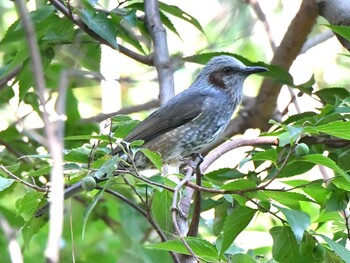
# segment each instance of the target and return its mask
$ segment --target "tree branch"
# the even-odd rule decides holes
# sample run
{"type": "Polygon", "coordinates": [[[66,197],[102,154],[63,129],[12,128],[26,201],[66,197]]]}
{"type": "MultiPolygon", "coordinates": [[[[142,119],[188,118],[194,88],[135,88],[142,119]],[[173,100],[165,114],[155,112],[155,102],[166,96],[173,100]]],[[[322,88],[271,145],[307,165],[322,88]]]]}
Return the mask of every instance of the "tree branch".
{"type": "MultiPolygon", "coordinates": [[[[51,4],[54,6],[60,11],[75,24],[80,27],[83,31],[96,40],[102,44],[104,44],[114,49],[114,47],[107,41],[101,37],[93,31],[76,15],[72,14],[68,8],[62,3],[58,0],[50,0],[51,4]]],[[[151,56],[144,56],[137,53],[123,46],[118,44],[119,52],[141,63],[148,65],[153,65],[153,61],[151,56]]]]}
{"type": "Polygon", "coordinates": [[[82,119],[82,123],[99,122],[103,121],[109,118],[113,117],[117,115],[125,115],[137,112],[148,110],[159,107],[160,103],[159,100],[152,100],[143,104],[124,108],[123,108],[115,112],[104,114],[99,114],[90,118],[82,119]]]}
{"type": "Polygon", "coordinates": [[[160,101],[162,105],[169,100],[174,96],[174,86],[173,71],[171,67],[171,62],[170,60],[165,30],[160,19],[159,8],[157,0],[145,0],[144,4],[145,6],[145,10],[147,25],[153,41],[154,52],[153,56],[154,64],[157,70],[158,75],[158,79],[160,87],[160,101]]]}
{"type": "Polygon", "coordinates": [[[62,154],[63,150],[62,145],[63,140],[62,136],[63,132],[56,129],[62,129],[63,125],[57,126],[53,123],[50,122],[49,114],[46,109],[46,102],[45,98],[46,90],[46,85],[43,73],[44,72],[40,53],[35,33],[34,27],[25,4],[24,0],[16,0],[16,4],[19,16],[22,20],[23,25],[28,45],[36,91],[39,101],[43,108],[41,116],[44,123],[44,127],[48,141],[49,148],[49,152],[53,160],[53,166],[51,170],[50,179],[52,186],[51,192],[52,194],[52,200],[50,208],[50,214],[49,235],[45,255],[48,262],[59,262],[59,243],[61,239],[63,224],[63,187],[64,183],[63,172],[63,158],[62,154]]]}

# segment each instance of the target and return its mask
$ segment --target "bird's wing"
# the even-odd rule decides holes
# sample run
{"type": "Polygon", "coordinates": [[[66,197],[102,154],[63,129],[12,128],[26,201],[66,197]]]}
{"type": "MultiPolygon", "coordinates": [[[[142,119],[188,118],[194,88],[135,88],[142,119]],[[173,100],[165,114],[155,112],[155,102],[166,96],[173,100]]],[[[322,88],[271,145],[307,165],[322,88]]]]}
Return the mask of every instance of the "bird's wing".
{"type": "Polygon", "coordinates": [[[189,122],[200,115],[202,111],[202,108],[206,95],[197,92],[196,94],[186,93],[181,96],[177,96],[167,104],[160,108],[154,112],[137,126],[135,128],[131,133],[124,138],[124,140],[130,142],[136,140],[142,140],[146,142],[151,140],[156,137],[168,131],[185,124],[189,122]]]}

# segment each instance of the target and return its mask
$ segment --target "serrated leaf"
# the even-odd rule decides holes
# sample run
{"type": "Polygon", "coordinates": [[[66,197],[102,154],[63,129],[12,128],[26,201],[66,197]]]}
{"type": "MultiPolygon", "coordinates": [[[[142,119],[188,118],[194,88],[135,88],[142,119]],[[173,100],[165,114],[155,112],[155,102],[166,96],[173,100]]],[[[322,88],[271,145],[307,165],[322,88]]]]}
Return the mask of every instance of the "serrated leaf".
{"type": "Polygon", "coordinates": [[[108,42],[111,46],[117,50],[118,50],[118,45],[116,39],[117,34],[116,36],[115,26],[107,16],[106,14],[99,12],[96,13],[94,10],[80,9],[81,10],[77,10],[77,12],[82,21],[93,31],[102,38],[108,42]]]}
{"type": "Polygon", "coordinates": [[[67,154],[64,155],[64,160],[69,162],[84,163],[88,163],[90,154],[91,154],[91,150],[86,148],[87,147],[81,147],[70,150],[67,154]]]}
{"type": "Polygon", "coordinates": [[[310,252],[307,256],[301,256],[299,252],[299,247],[293,233],[289,227],[281,226],[276,226],[269,231],[273,239],[273,243],[272,252],[273,258],[278,262],[288,263],[311,262],[315,262],[310,252]]]}
{"type": "Polygon", "coordinates": [[[335,104],[338,98],[339,99],[343,99],[350,96],[350,92],[347,89],[338,87],[333,87],[335,88],[324,88],[319,90],[315,92],[315,96],[316,95],[325,103],[331,104],[335,104]]]}
{"type": "Polygon", "coordinates": [[[160,11],[160,17],[162,22],[164,26],[168,28],[168,29],[174,33],[182,40],[181,36],[180,35],[174,25],[171,21],[164,13],[160,11]]]}
{"type": "Polygon", "coordinates": [[[0,177],[0,192],[11,186],[14,181],[15,181],[14,179],[10,179],[2,177],[0,177]]]}
{"type": "Polygon", "coordinates": [[[113,177],[113,173],[116,169],[118,167],[116,167],[119,160],[119,156],[115,155],[116,156],[111,157],[105,162],[103,164],[96,172],[95,175],[96,178],[102,178],[106,176],[110,178],[113,177]]]}
{"type": "Polygon", "coordinates": [[[317,131],[320,132],[328,134],[333,136],[336,137],[347,140],[350,140],[350,123],[348,120],[347,122],[341,121],[335,121],[333,122],[332,122],[322,125],[316,127],[317,131]]]}
{"type": "Polygon", "coordinates": [[[171,210],[172,200],[172,195],[170,192],[166,191],[156,191],[153,196],[152,204],[151,208],[152,214],[155,220],[163,231],[165,233],[171,233],[172,227],[173,227],[172,222],[171,210]]]}
{"type": "Polygon", "coordinates": [[[323,235],[318,235],[320,236],[325,240],[332,250],[340,256],[344,261],[345,262],[350,262],[350,251],[343,246],[331,239],[323,235]]]}
{"type": "Polygon", "coordinates": [[[200,24],[196,18],[187,13],[182,10],[177,6],[173,5],[169,5],[162,2],[159,2],[159,8],[164,11],[191,24],[195,27],[201,32],[204,33],[204,32],[200,24]]]}
{"type": "Polygon", "coordinates": [[[320,164],[327,167],[331,169],[338,174],[342,176],[347,180],[350,181],[350,179],[349,175],[342,170],[333,160],[327,157],[320,154],[310,154],[299,158],[299,160],[313,163],[318,164],[320,164]]]}
{"type": "Polygon", "coordinates": [[[256,184],[252,181],[245,179],[237,179],[236,181],[230,182],[226,184],[221,187],[222,190],[228,190],[232,191],[239,190],[252,189],[256,188],[256,184]]]}
{"type": "Polygon", "coordinates": [[[300,206],[299,201],[312,202],[312,200],[308,198],[304,195],[299,193],[292,192],[274,191],[265,190],[263,191],[255,193],[259,200],[260,199],[272,199],[280,203],[293,209],[300,209],[300,206]]]}
{"type": "Polygon", "coordinates": [[[146,148],[139,149],[153,164],[160,172],[162,168],[162,160],[160,154],[159,154],[156,152],[150,150],[146,148]]]}
{"type": "Polygon", "coordinates": [[[311,219],[309,215],[306,213],[302,211],[292,210],[281,207],[274,205],[276,207],[283,213],[287,220],[296,238],[298,244],[299,243],[300,243],[303,237],[305,230],[309,227],[311,223],[311,219]]]}
{"type": "Polygon", "coordinates": [[[229,168],[220,168],[222,169],[215,170],[205,174],[204,177],[210,181],[224,182],[224,181],[236,179],[246,176],[246,174],[244,174],[235,169],[229,168]]]}
{"type": "Polygon", "coordinates": [[[277,166],[277,162],[278,156],[276,149],[272,148],[267,150],[266,150],[262,152],[259,152],[255,154],[254,155],[251,159],[257,161],[270,161],[276,166],[277,166]]]}
{"type": "Polygon", "coordinates": [[[239,234],[245,229],[252,219],[256,212],[256,210],[244,206],[240,206],[240,207],[235,208],[230,215],[226,218],[224,227],[223,232],[223,239],[221,248],[220,253],[220,257],[221,255],[222,257],[226,250],[230,247],[232,243],[239,234]]]}
{"type": "MultiPolygon", "coordinates": [[[[207,241],[203,239],[192,237],[186,237],[185,239],[188,244],[196,255],[200,258],[206,261],[212,261],[217,262],[218,260],[218,253],[216,247],[207,241]]],[[[145,245],[144,247],[151,249],[156,249],[168,251],[172,251],[178,253],[189,255],[189,252],[180,240],[169,240],[171,241],[163,242],[164,243],[145,245]]]]}
{"type": "Polygon", "coordinates": [[[32,190],[28,190],[22,198],[17,199],[16,204],[17,214],[21,216],[24,220],[25,221],[29,221],[34,215],[36,211],[38,205],[43,194],[39,192],[32,190]]]}

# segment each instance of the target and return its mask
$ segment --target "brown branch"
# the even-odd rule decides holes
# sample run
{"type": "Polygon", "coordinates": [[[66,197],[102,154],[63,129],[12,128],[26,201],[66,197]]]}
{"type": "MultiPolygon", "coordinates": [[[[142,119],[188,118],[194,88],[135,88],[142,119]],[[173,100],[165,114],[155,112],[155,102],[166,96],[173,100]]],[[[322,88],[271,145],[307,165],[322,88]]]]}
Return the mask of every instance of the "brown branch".
{"type": "MultiPolygon", "coordinates": [[[[200,220],[201,206],[201,202],[202,192],[197,190],[194,193],[193,209],[193,213],[192,217],[187,236],[191,236],[195,237],[198,235],[198,231],[200,220]]],[[[203,175],[200,170],[200,166],[197,166],[196,171],[196,185],[201,186],[202,182],[202,177],[203,175]]]]}
{"type": "MultiPolygon", "coordinates": [[[[92,30],[76,15],[72,14],[68,8],[62,3],[58,0],[50,0],[50,3],[54,6],[60,11],[76,25],[80,28],[86,33],[94,39],[101,43],[106,45],[114,49],[115,49],[110,43],[101,37],[92,30]]],[[[153,61],[152,56],[144,56],[137,53],[119,44],[118,45],[119,52],[137,61],[147,65],[153,65],[153,61]]]]}
{"type": "MultiPolygon", "coordinates": [[[[177,204],[177,200],[180,190],[185,184],[189,182],[194,172],[194,168],[188,165],[185,177],[179,182],[175,188],[173,198],[171,212],[172,210],[172,219],[175,231],[181,241],[184,245],[191,256],[191,259],[185,259],[187,260],[199,262],[199,260],[183,236],[187,235],[188,230],[187,221],[190,202],[192,198],[192,194],[188,195],[188,193],[181,198],[179,206],[177,204]]],[[[197,166],[201,159],[197,156],[192,165],[197,166]]],[[[182,257],[188,257],[185,255],[179,255],[182,257]]],[[[183,258],[180,262],[184,262],[183,258]]]]}
{"type": "Polygon", "coordinates": [[[145,6],[145,10],[147,25],[149,31],[153,42],[154,53],[153,56],[154,64],[157,69],[160,93],[159,94],[161,104],[163,104],[169,100],[174,96],[174,85],[173,72],[170,59],[167,42],[166,33],[161,21],[159,11],[158,0],[145,0],[144,4],[145,6]]]}
{"type": "Polygon", "coordinates": [[[268,23],[265,15],[261,8],[259,3],[258,0],[245,0],[245,2],[251,6],[255,13],[257,17],[261,22],[263,25],[267,36],[272,50],[274,51],[276,49],[276,45],[274,41],[270,27],[268,23]]]}
{"type": "Polygon", "coordinates": [[[0,80],[0,90],[5,87],[6,87],[8,81],[9,81],[16,77],[20,72],[22,68],[22,65],[18,65],[20,66],[17,66],[11,71],[1,79],[0,80]]]}
{"type": "Polygon", "coordinates": [[[268,137],[248,138],[238,138],[234,139],[231,141],[221,145],[213,151],[207,156],[206,157],[200,166],[202,174],[203,173],[204,173],[212,163],[218,159],[224,154],[234,149],[244,146],[255,146],[267,144],[272,145],[278,145],[278,137],[276,136],[266,136],[268,137]]]}
{"type": "Polygon", "coordinates": [[[113,117],[117,115],[125,115],[137,112],[148,110],[159,107],[160,103],[159,100],[153,100],[143,104],[134,106],[127,107],[119,110],[118,111],[106,114],[99,114],[95,116],[81,120],[82,123],[99,122],[103,121],[109,118],[113,117]]]}

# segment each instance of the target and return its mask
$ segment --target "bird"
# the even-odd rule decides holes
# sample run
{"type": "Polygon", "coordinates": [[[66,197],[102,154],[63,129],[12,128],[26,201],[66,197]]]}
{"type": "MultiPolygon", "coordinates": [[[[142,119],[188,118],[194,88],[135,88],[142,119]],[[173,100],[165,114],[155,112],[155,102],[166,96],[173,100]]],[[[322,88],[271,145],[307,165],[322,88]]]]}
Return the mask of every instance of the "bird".
{"type": "MultiPolygon", "coordinates": [[[[245,79],[251,74],[264,72],[269,70],[267,68],[259,66],[247,66],[233,56],[225,55],[220,55],[210,59],[197,76],[192,84],[185,90],[175,96],[148,116],[135,127],[123,140],[127,142],[138,140],[144,141],[143,147],[153,151],[158,152],[161,156],[163,164],[177,162],[193,154],[198,152],[219,138],[229,123],[235,110],[241,101],[243,94],[243,84],[245,79]]],[[[65,191],[65,199],[82,191],[82,184],[80,180],[78,182],[69,187],[65,191]]],[[[49,207],[49,202],[37,211],[36,216],[40,216],[46,212],[49,207]]],[[[112,152],[114,155],[119,153],[120,148],[116,147],[112,152]]],[[[136,163],[142,163],[145,159],[141,155],[136,163]]],[[[105,179],[96,178],[98,182],[105,179]]]]}

